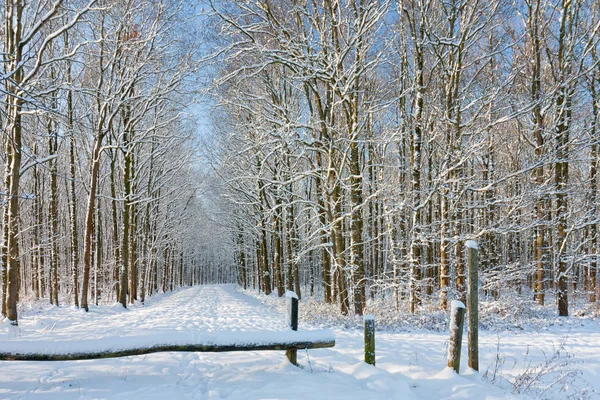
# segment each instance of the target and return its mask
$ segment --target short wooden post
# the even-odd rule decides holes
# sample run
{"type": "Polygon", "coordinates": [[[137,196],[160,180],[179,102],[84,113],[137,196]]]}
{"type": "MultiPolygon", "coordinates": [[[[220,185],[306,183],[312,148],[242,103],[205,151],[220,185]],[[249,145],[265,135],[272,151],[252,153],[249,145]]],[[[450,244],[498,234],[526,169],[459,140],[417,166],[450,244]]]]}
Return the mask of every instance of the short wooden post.
{"type": "MultiPolygon", "coordinates": [[[[288,291],[286,292],[287,310],[288,326],[294,331],[298,331],[298,298],[295,292],[288,291]]],[[[292,364],[297,365],[297,350],[286,350],[286,355],[288,359],[292,364]]]]}
{"type": "Polygon", "coordinates": [[[455,300],[451,302],[450,334],[450,338],[448,350],[447,366],[452,367],[457,374],[459,373],[461,353],[461,349],[464,323],[465,305],[461,301],[455,300]]]}
{"type": "Polygon", "coordinates": [[[364,353],[365,351],[364,359],[367,364],[370,364],[375,366],[376,362],[375,351],[375,324],[373,315],[364,315],[364,353]]]}
{"type": "Polygon", "coordinates": [[[465,243],[467,249],[468,281],[468,297],[467,302],[468,324],[468,366],[474,370],[479,371],[478,348],[478,244],[474,241],[470,240],[465,243]]]}

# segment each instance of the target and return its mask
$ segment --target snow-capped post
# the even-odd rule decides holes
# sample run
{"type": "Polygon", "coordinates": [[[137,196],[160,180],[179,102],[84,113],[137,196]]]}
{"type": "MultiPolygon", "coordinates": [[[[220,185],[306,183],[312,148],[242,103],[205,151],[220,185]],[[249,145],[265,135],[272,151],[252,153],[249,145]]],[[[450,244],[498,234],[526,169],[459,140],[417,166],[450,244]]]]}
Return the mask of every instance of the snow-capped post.
{"type": "Polygon", "coordinates": [[[468,240],[465,244],[467,248],[468,280],[468,295],[467,299],[468,327],[468,366],[474,370],[479,371],[478,352],[478,250],[478,246],[476,242],[472,240],[468,240]]]}
{"type": "MultiPolygon", "coordinates": [[[[287,322],[289,327],[294,331],[298,331],[298,297],[295,292],[291,291],[286,291],[285,295],[287,303],[287,322]]],[[[286,355],[288,359],[292,364],[297,365],[297,350],[286,350],[286,355]]]]}
{"type": "Polygon", "coordinates": [[[465,305],[461,301],[455,300],[451,302],[450,334],[450,338],[448,350],[447,366],[452,367],[457,374],[459,373],[462,341],[464,321],[465,305]]]}
{"type": "Polygon", "coordinates": [[[364,315],[364,353],[365,351],[364,359],[367,364],[375,365],[375,324],[373,315],[364,315]]]}

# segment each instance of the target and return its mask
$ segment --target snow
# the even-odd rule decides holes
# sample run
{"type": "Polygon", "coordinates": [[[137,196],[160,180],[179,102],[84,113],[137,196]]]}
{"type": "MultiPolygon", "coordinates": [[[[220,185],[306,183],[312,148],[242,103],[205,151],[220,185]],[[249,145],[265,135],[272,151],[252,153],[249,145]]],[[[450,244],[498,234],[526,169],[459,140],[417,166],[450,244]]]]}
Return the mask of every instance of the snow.
{"type": "Polygon", "coordinates": [[[465,243],[465,246],[468,248],[474,249],[478,249],[478,245],[475,241],[471,240],[467,240],[465,243]]]}
{"type": "Polygon", "coordinates": [[[454,300],[452,301],[451,302],[451,314],[454,314],[456,311],[456,309],[463,308],[463,309],[466,308],[466,307],[463,302],[462,302],[458,300],[454,300]]]}
{"type": "Polygon", "coordinates": [[[294,298],[298,300],[298,297],[296,293],[292,291],[287,290],[285,293],[285,297],[288,298],[294,298]]]}
{"type": "Polygon", "coordinates": [[[374,315],[364,315],[364,321],[367,321],[374,320],[374,315]]]}
{"type": "MultiPolygon", "coordinates": [[[[121,358],[62,362],[0,362],[0,399],[178,399],[182,398],[217,399],[480,399],[564,398],[588,389],[589,399],[597,395],[590,390],[600,391],[600,327],[596,321],[579,325],[576,319],[568,319],[571,323],[557,324],[543,331],[490,332],[480,331],[480,373],[468,370],[464,361],[460,375],[445,367],[448,332],[417,331],[396,333],[377,331],[377,367],[364,364],[363,330],[332,329],[337,341],[334,348],[298,351],[299,368],[290,364],[282,351],[211,353],[167,352],[121,358]],[[526,379],[537,374],[546,386],[552,383],[567,384],[570,392],[563,392],[555,385],[540,396],[526,379]],[[519,388],[513,388],[513,382],[523,382],[519,388]]],[[[144,306],[136,305],[124,311],[120,306],[92,306],[89,313],[67,306],[55,307],[40,304],[22,311],[19,328],[13,331],[7,322],[0,326],[0,346],[5,351],[36,342],[45,351],[56,351],[59,347],[72,349],[78,346],[88,349],[102,345],[137,345],[167,338],[172,341],[185,339],[246,340],[256,333],[281,337],[281,332],[293,334],[286,326],[283,312],[265,302],[240,292],[233,286],[202,286],[151,297],[144,306]]],[[[298,335],[319,327],[308,326],[300,318],[298,335]]],[[[466,345],[462,357],[466,361],[466,345]]]]}

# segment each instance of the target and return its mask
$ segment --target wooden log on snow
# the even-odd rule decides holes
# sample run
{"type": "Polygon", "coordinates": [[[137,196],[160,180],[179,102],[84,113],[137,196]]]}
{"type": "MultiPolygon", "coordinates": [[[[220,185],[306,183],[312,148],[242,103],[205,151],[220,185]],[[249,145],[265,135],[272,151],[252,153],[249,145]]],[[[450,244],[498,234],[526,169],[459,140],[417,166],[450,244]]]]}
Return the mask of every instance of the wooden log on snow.
{"type": "Polygon", "coordinates": [[[331,338],[324,338],[321,340],[305,340],[254,344],[250,343],[228,344],[189,344],[185,345],[169,344],[117,350],[56,354],[5,352],[0,352],[0,360],[5,361],[13,360],[22,361],[67,361],[111,358],[141,355],[160,352],[220,352],[241,351],[288,350],[328,348],[335,346],[335,339],[331,338]]]}

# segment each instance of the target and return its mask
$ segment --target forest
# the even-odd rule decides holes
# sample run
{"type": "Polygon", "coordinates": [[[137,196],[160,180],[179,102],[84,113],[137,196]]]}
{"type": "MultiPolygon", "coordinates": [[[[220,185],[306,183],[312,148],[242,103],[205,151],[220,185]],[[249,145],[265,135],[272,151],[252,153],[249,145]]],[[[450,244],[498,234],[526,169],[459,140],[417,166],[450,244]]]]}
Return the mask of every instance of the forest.
{"type": "Polygon", "coordinates": [[[388,299],[390,307],[418,313],[429,304],[445,310],[451,300],[466,297],[465,240],[476,240],[480,249],[480,288],[492,300],[516,293],[540,304],[556,303],[557,315],[567,316],[575,298],[594,304],[600,300],[597,276],[599,248],[598,188],[600,152],[600,2],[589,0],[318,0],[227,0],[196,4],[175,0],[6,0],[2,5],[1,147],[2,181],[1,255],[2,315],[17,325],[19,304],[36,298],[87,309],[93,304],[119,302],[124,308],[153,294],[189,285],[231,282],[281,297],[286,289],[336,305],[342,315],[362,315],[371,299],[388,299]]]}
{"type": "Polygon", "coordinates": [[[302,1],[266,1],[218,1],[213,8],[220,46],[220,69],[215,78],[218,103],[211,156],[222,211],[233,233],[238,283],[281,295],[286,288],[336,304],[342,314],[362,315],[369,298],[391,298],[390,306],[416,313],[426,304],[446,309],[449,300],[465,298],[465,240],[476,240],[481,250],[480,288],[489,298],[500,300],[508,294],[521,294],[540,304],[556,302],[558,316],[569,315],[569,299],[580,298],[597,303],[598,234],[599,86],[600,3],[592,1],[506,0],[302,1]]]}

